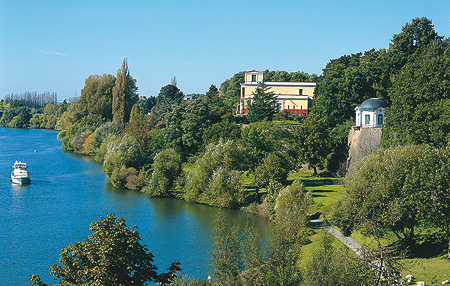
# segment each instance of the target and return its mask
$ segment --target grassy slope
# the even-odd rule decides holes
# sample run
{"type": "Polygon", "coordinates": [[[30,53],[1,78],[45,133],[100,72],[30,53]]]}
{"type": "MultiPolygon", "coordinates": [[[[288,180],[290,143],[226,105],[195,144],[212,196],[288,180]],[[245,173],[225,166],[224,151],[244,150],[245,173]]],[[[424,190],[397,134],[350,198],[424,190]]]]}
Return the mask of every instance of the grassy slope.
{"type": "MultiPolygon", "coordinates": [[[[447,245],[443,244],[437,245],[429,245],[421,244],[413,254],[400,260],[403,266],[402,275],[404,277],[408,274],[414,275],[416,281],[425,281],[427,285],[441,285],[441,281],[450,279],[450,263],[447,252],[447,245]]],[[[321,218],[326,218],[327,213],[334,202],[343,196],[344,192],[344,188],[340,179],[324,177],[314,177],[311,171],[303,170],[299,172],[292,172],[289,177],[289,180],[300,179],[303,181],[307,190],[313,190],[314,203],[312,213],[319,213],[321,218]]],[[[312,243],[304,247],[304,257],[308,260],[312,255],[312,251],[318,241],[319,234],[315,234],[311,239],[312,243]]],[[[373,245],[374,241],[370,238],[365,238],[361,235],[356,233],[351,236],[357,241],[366,245],[373,245]]],[[[386,238],[381,243],[387,244],[396,240],[394,236],[386,238]]]]}

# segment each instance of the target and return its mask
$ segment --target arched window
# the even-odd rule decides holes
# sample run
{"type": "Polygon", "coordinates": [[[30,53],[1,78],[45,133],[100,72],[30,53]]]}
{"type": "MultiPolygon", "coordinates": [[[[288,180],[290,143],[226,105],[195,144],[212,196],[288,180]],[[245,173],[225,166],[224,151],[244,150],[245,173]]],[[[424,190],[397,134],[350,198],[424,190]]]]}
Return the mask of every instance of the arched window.
{"type": "Polygon", "coordinates": [[[383,125],[383,121],[384,119],[383,114],[378,114],[377,119],[377,126],[381,126],[383,125]]]}

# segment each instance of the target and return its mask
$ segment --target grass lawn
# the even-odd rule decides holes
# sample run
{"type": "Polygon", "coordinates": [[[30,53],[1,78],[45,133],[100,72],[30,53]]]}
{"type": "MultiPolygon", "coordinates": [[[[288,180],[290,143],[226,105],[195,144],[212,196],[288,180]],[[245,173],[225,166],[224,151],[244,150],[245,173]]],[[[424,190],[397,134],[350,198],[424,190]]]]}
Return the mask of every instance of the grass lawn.
{"type": "Polygon", "coordinates": [[[343,196],[344,188],[342,184],[342,179],[332,177],[316,176],[313,175],[313,171],[307,169],[303,169],[297,172],[291,172],[288,177],[288,181],[292,181],[296,179],[300,179],[304,183],[306,190],[310,190],[313,192],[313,196],[314,204],[310,210],[311,214],[315,214],[320,215],[321,218],[324,219],[329,211],[333,203],[343,196]]]}
{"type": "MultiPolygon", "coordinates": [[[[421,244],[409,255],[399,260],[403,267],[402,272],[402,278],[411,273],[415,278],[415,282],[410,285],[416,285],[416,281],[425,281],[426,285],[442,285],[441,282],[450,279],[450,260],[448,256],[447,244],[421,244]]],[[[320,214],[321,219],[324,219],[332,204],[344,195],[344,189],[341,179],[331,177],[313,176],[313,172],[306,169],[303,169],[298,172],[291,172],[287,180],[292,181],[296,179],[301,179],[305,185],[306,189],[313,191],[314,204],[312,207],[312,214],[316,213],[320,214]]],[[[321,230],[317,229],[315,234],[310,237],[311,243],[304,246],[303,251],[302,267],[305,267],[307,262],[311,259],[314,250],[319,242],[320,234],[321,230]]],[[[367,238],[358,233],[354,233],[351,237],[361,244],[374,247],[376,246],[376,241],[372,238],[367,238]]],[[[397,238],[393,235],[381,239],[381,243],[384,245],[394,242],[397,238]]],[[[339,245],[339,242],[336,238],[334,244],[339,245]]]]}
{"type": "MultiPolygon", "coordinates": [[[[426,285],[442,285],[441,282],[450,279],[450,260],[448,257],[448,249],[446,243],[435,244],[427,243],[421,243],[419,242],[415,250],[407,254],[398,260],[402,266],[402,277],[406,277],[406,275],[411,274],[415,277],[414,282],[410,285],[416,285],[417,281],[425,281],[426,285]]],[[[376,241],[372,238],[362,236],[359,232],[354,232],[351,236],[353,239],[370,248],[372,247],[376,247],[376,241]]],[[[398,239],[393,235],[387,236],[379,240],[384,247],[398,239]]]]}

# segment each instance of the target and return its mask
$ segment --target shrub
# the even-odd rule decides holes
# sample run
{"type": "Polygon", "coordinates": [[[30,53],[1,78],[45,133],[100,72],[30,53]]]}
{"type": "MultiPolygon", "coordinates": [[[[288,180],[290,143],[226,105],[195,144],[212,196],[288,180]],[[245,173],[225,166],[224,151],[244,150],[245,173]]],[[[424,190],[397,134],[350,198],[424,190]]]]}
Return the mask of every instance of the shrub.
{"type": "Polygon", "coordinates": [[[255,172],[255,181],[259,187],[263,187],[267,186],[271,182],[275,182],[286,183],[287,177],[289,173],[289,169],[285,167],[287,165],[281,157],[274,153],[270,153],[270,154],[266,156],[261,164],[256,167],[255,172]]]}
{"type": "Polygon", "coordinates": [[[181,173],[181,158],[179,154],[177,154],[173,148],[170,148],[165,150],[158,153],[154,158],[153,171],[149,185],[149,186],[144,189],[147,193],[153,196],[159,196],[168,197],[173,196],[171,190],[173,187],[175,181],[181,173]]]}

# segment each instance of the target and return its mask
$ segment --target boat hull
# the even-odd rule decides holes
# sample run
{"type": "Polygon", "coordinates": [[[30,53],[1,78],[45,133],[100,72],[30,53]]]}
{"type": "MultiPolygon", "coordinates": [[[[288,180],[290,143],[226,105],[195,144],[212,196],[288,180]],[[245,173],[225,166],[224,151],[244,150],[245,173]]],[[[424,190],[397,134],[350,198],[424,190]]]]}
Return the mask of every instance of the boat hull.
{"type": "Polygon", "coordinates": [[[29,177],[11,177],[10,181],[15,184],[29,184],[31,181],[29,177]]]}

